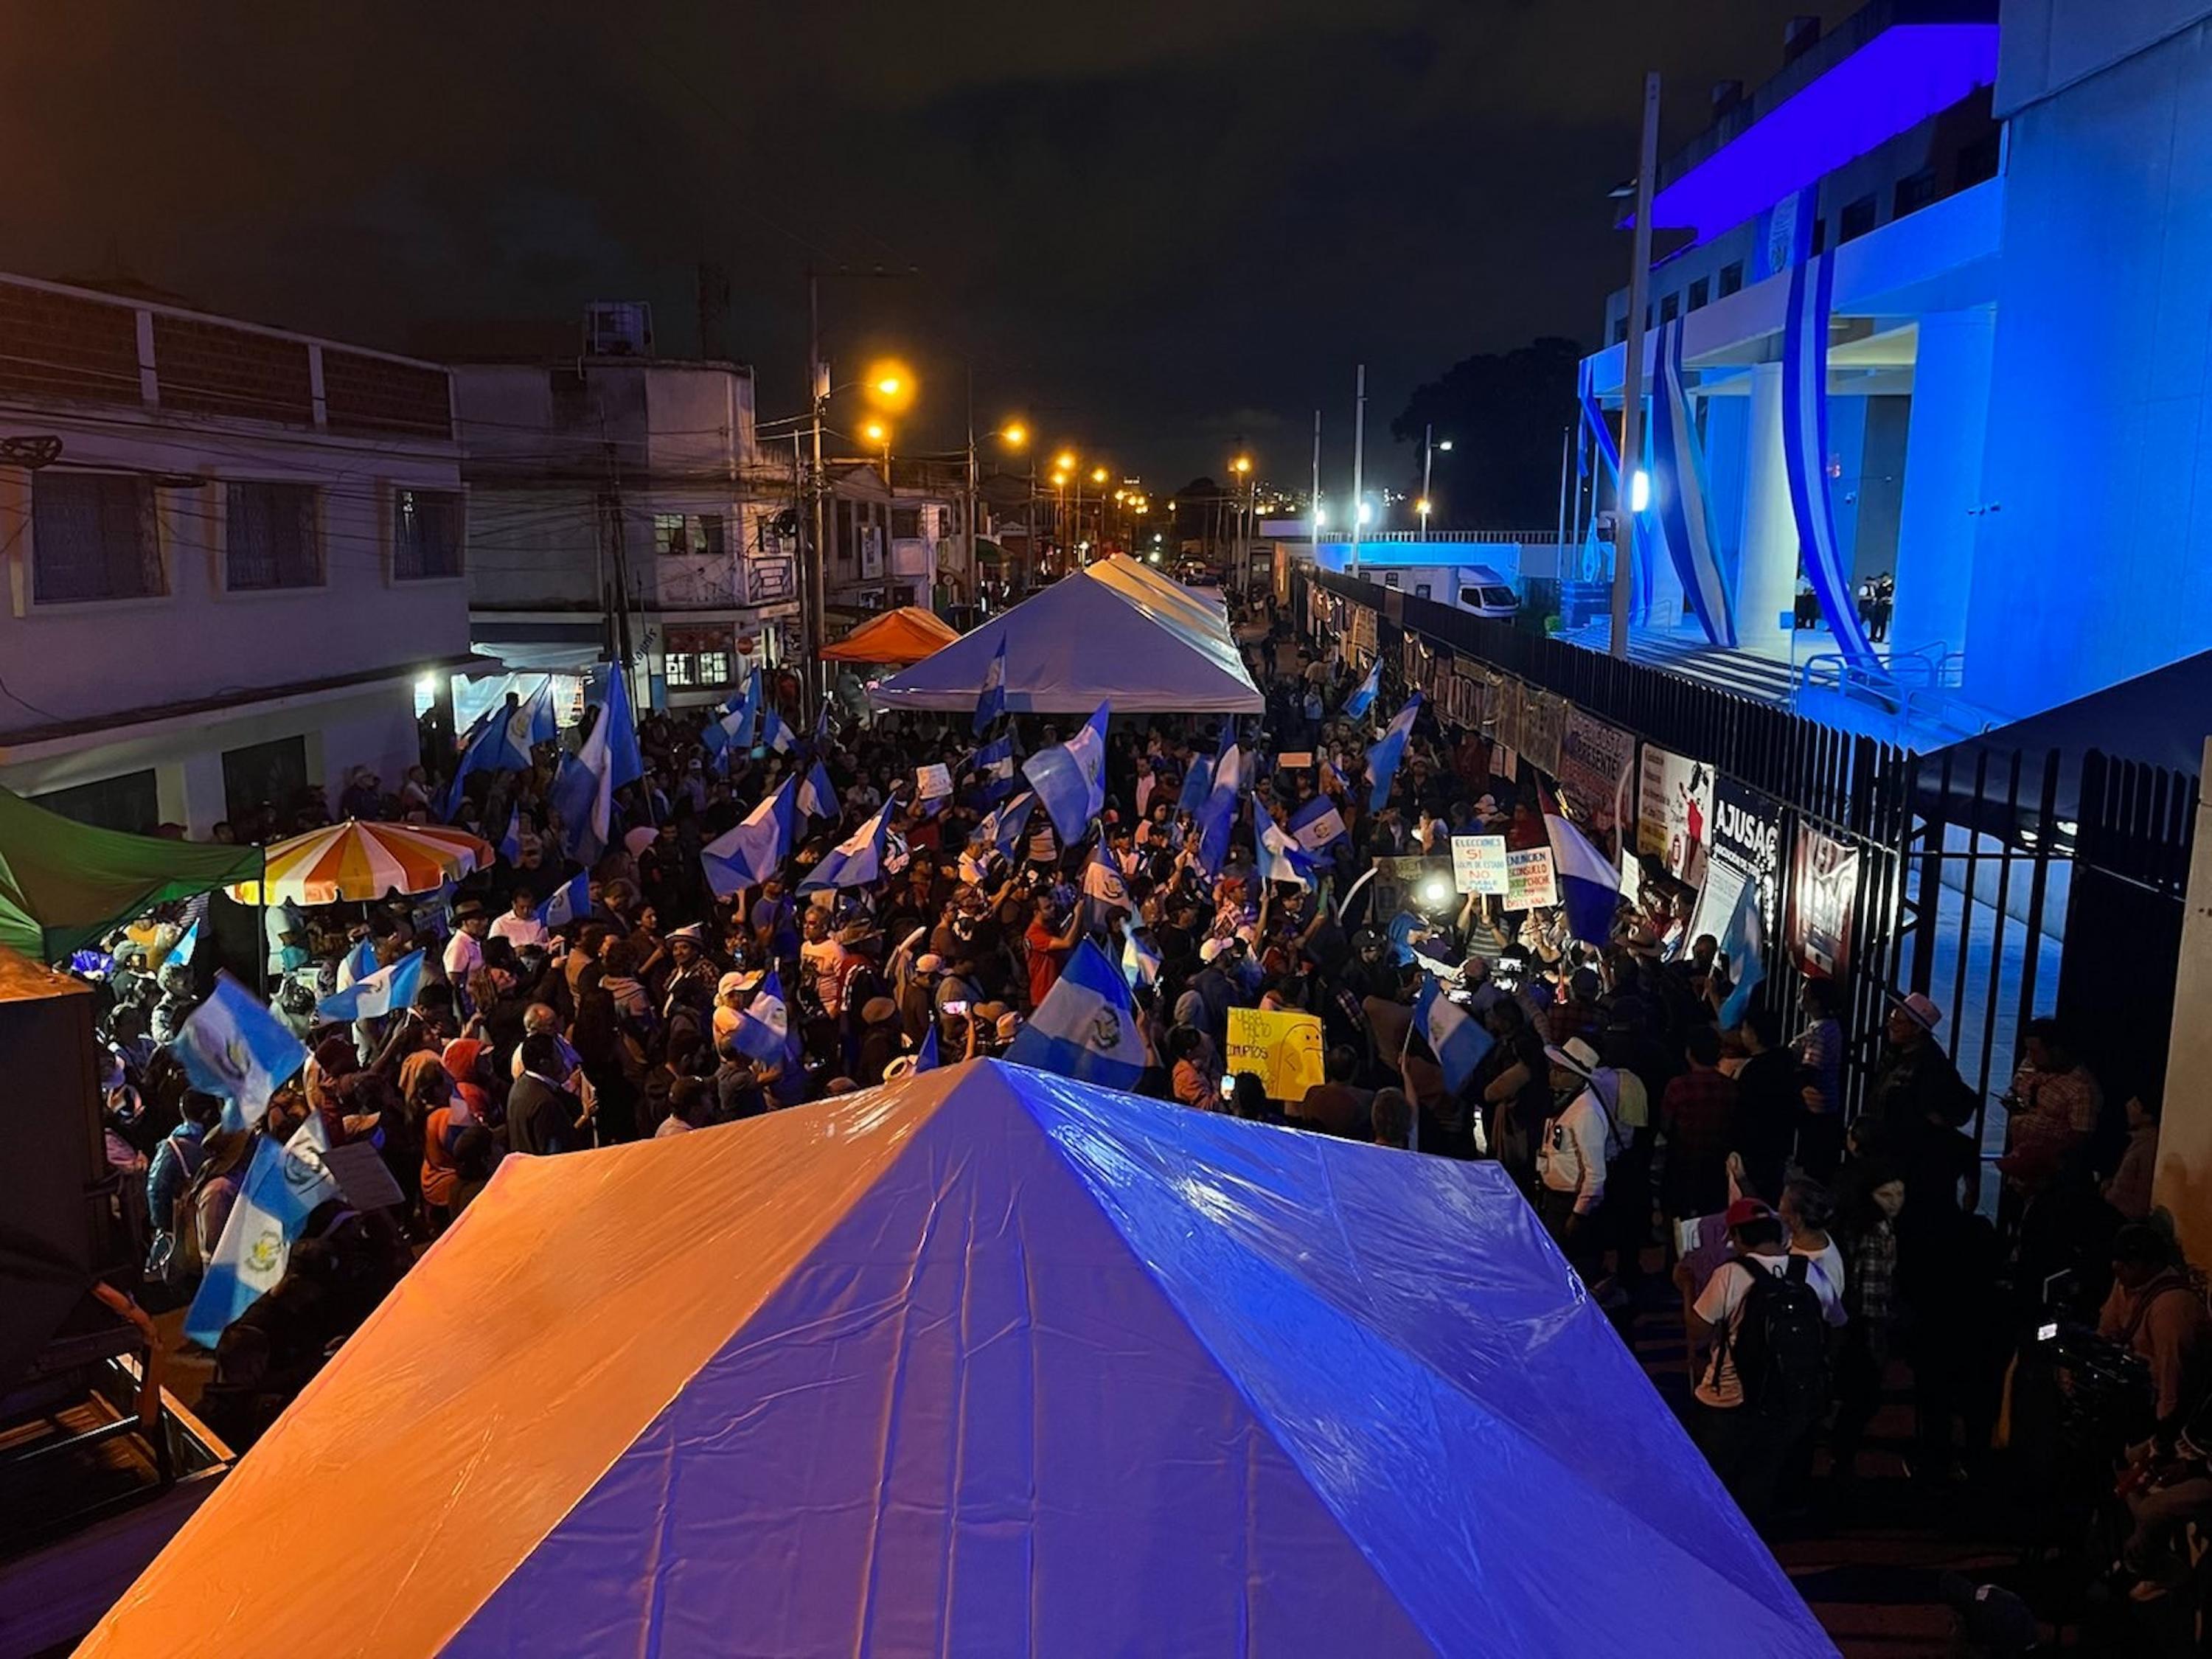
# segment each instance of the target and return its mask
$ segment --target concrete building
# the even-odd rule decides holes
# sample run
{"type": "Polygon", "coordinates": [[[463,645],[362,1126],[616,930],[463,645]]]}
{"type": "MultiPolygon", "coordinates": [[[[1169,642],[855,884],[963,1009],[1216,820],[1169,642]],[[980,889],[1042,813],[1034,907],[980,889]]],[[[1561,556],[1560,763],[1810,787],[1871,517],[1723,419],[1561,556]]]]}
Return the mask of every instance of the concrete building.
{"type": "Polygon", "coordinates": [[[963,538],[957,532],[959,492],[922,465],[894,461],[888,486],[880,464],[830,466],[823,574],[834,635],[842,627],[878,611],[910,605],[938,608],[963,590],[970,591],[963,538]]]}
{"type": "Polygon", "coordinates": [[[638,306],[595,307],[568,350],[525,351],[519,361],[460,362],[454,369],[455,400],[471,495],[468,599],[471,639],[478,651],[520,671],[574,672],[627,644],[649,678],[654,707],[718,702],[756,665],[775,665],[801,649],[797,558],[800,520],[791,455],[763,453],[757,439],[753,372],[739,363],[665,359],[651,355],[649,321],[638,306]]]}
{"type": "MultiPolygon", "coordinates": [[[[2203,367],[2212,309],[2212,224],[2202,158],[2212,150],[2212,7],[2160,0],[1876,0],[1824,40],[1796,27],[1780,73],[1747,97],[1723,88],[1711,129],[1660,168],[1653,220],[1667,250],[1653,264],[1645,318],[1646,431],[1668,432],[1668,385],[1652,374],[1674,356],[1681,399],[1672,454],[1647,449],[1652,510],[1639,515],[1649,564],[1636,647],[1644,653],[1713,643],[1684,579],[1724,599],[1736,652],[1776,662],[1801,708],[1919,743],[2035,713],[2212,646],[2212,538],[2194,496],[2212,453],[2203,367]],[[1862,658],[1807,587],[1842,587],[1845,611],[1885,575],[1895,592],[1862,658]],[[1825,347],[1826,377],[1810,398],[1790,398],[1815,348],[1825,347]]],[[[1590,404],[1618,410],[1627,324],[1626,291],[1607,302],[1603,348],[1583,365],[1590,404]]]]}
{"type": "Polygon", "coordinates": [[[0,279],[0,555],[8,589],[0,613],[0,783],[81,820],[136,831],[178,823],[197,836],[265,799],[283,805],[306,787],[322,786],[334,805],[348,768],[368,763],[391,788],[418,756],[414,686],[468,659],[465,500],[447,370],[438,366],[137,299],[9,276],[0,279]]]}

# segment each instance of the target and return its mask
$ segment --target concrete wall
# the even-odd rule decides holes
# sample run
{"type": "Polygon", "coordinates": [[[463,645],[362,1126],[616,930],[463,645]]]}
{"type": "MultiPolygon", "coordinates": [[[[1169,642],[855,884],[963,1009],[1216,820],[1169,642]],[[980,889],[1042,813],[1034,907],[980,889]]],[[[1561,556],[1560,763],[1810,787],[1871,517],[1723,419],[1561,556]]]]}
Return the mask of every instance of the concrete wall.
{"type": "MultiPolygon", "coordinates": [[[[2171,1212],[2185,1253],[2197,1264],[2212,1261],[2212,1098],[2201,1082],[2212,1073],[2212,802],[2200,802],[2197,810],[2196,836],[2175,987],[2174,1013],[2166,1074],[2168,1080],[2154,1188],[2154,1203],[2171,1212]]],[[[2212,743],[2206,744],[2204,775],[2212,775],[2212,743]]]]}

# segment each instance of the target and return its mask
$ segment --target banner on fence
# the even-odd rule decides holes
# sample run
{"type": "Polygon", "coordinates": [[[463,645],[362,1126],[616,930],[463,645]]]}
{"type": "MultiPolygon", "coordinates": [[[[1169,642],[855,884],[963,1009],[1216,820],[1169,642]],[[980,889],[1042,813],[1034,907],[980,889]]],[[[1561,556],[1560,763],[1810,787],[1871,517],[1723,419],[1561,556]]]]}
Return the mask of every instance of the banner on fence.
{"type": "Polygon", "coordinates": [[[1852,947],[1851,922],[1861,862],[1856,848],[1799,822],[1792,851],[1792,873],[1784,937],[1792,957],[1802,971],[1818,977],[1840,978],[1849,972],[1852,947]]]}
{"type": "Polygon", "coordinates": [[[1781,804],[1724,775],[1714,780],[1711,812],[1707,820],[1706,871],[1689,930],[1692,939],[1705,933],[1720,939],[1735,911],[1744,884],[1750,880],[1759,883],[1760,913],[1771,939],[1778,921],[1777,902],[1783,854],[1783,809],[1781,804]]]}
{"type": "Polygon", "coordinates": [[[1539,771],[1555,778],[1559,768],[1561,739],[1570,706],[1564,697],[1532,688],[1527,690],[1523,701],[1522,752],[1539,771]]]}
{"type": "Polygon", "coordinates": [[[1526,689],[1519,679],[1502,675],[1494,688],[1497,716],[1493,735],[1496,742],[1517,751],[1523,750],[1524,707],[1526,689]]]}
{"type": "Polygon", "coordinates": [[[1616,860],[1621,848],[1621,823],[1625,817],[1632,830],[1636,801],[1635,774],[1636,743],[1633,735],[1571,706],[1561,733],[1558,768],[1553,775],[1559,784],[1567,813],[1607,860],[1616,860]]]}
{"type": "Polygon", "coordinates": [[[1700,885],[1704,878],[1705,824],[1711,805],[1713,769],[1706,763],[1681,757],[1647,743],[1642,746],[1637,836],[1638,851],[1658,858],[1667,873],[1692,886],[1700,885]]]}

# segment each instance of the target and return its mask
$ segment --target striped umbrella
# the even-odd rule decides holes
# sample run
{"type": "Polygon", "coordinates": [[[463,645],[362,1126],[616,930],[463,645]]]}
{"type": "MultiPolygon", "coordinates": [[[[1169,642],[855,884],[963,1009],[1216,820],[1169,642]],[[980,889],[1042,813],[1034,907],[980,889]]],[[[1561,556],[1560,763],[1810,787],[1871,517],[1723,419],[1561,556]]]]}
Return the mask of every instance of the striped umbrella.
{"type": "Polygon", "coordinates": [[[267,848],[264,880],[234,885],[227,890],[234,899],[247,903],[291,902],[308,905],[378,899],[393,892],[404,895],[428,891],[493,862],[495,849],[477,836],[452,827],[349,821],[308,832],[267,848]]]}

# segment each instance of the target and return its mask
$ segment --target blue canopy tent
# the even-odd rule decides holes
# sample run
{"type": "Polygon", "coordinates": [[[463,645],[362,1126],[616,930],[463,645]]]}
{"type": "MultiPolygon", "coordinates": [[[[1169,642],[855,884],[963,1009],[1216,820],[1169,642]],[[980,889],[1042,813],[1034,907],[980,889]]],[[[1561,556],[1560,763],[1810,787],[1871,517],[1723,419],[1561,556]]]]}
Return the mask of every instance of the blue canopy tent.
{"type": "Polygon", "coordinates": [[[982,1060],[866,1093],[689,1135],[550,1159],[515,1158],[179,1535],[81,1651],[273,1653],[372,1635],[380,1655],[589,1652],[804,1654],[1832,1654],[1832,1647],[1499,1171],[1197,1113],[982,1060]],[[283,1530],[285,1571],[243,1546],[283,1530]],[[305,1513],[344,1515],[346,1526],[299,1527],[305,1513]]]}

